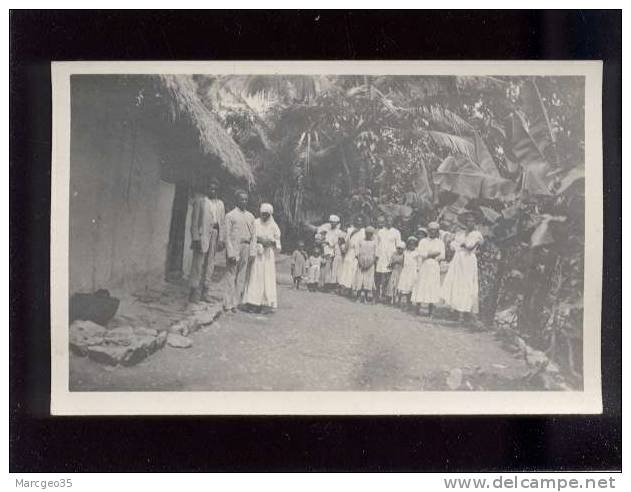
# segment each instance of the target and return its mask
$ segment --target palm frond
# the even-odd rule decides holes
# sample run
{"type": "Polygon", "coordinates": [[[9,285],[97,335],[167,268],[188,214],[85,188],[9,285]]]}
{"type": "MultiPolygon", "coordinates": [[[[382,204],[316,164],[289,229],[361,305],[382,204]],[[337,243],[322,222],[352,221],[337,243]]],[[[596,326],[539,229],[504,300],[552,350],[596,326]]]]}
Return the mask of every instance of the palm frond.
{"type": "Polygon", "coordinates": [[[473,133],[473,128],[471,124],[449,109],[434,105],[429,108],[429,116],[432,122],[441,125],[459,135],[467,135],[473,133]]]}
{"type": "Polygon", "coordinates": [[[456,135],[438,131],[431,130],[427,132],[432,138],[436,144],[451,151],[452,153],[456,153],[466,155],[472,158],[475,156],[475,148],[474,144],[470,139],[456,135]]]}

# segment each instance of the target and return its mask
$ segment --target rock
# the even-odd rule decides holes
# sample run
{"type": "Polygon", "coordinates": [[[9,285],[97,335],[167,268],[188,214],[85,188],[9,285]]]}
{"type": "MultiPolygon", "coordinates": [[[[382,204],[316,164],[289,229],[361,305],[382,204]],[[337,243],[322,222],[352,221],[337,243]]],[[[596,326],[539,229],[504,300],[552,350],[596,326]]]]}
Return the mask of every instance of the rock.
{"type": "Polygon", "coordinates": [[[117,365],[123,363],[123,361],[132,358],[133,347],[113,345],[99,345],[89,347],[87,352],[89,358],[97,362],[112,365],[117,365]]]}
{"type": "Polygon", "coordinates": [[[70,349],[75,353],[82,356],[86,356],[88,353],[88,346],[97,345],[103,343],[103,337],[106,331],[106,328],[91,321],[85,321],[81,320],[71,323],[69,330],[69,341],[70,349]]]}
{"type": "Polygon", "coordinates": [[[104,326],[98,324],[91,321],[78,320],[73,322],[70,326],[70,330],[75,333],[80,332],[86,335],[103,335],[106,330],[104,326]]]}
{"type": "Polygon", "coordinates": [[[105,333],[104,338],[104,343],[117,345],[128,346],[132,344],[134,339],[134,329],[130,326],[124,326],[109,330],[105,333]]]}
{"type": "Polygon", "coordinates": [[[144,336],[136,336],[131,346],[131,350],[121,362],[124,365],[133,365],[143,360],[148,356],[155,352],[158,348],[156,342],[156,337],[146,335],[144,336]]]}
{"type": "Polygon", "coordinates": [[[164,330],[159,332],[156,338],[156,344],[157,348],[163,348],[167,340],[168,335],[168,331],[164,330]]]}
{"type": "Polygon", "coordinates": [[[198,328],[202,326],[210,324],[214,322],[222,311],[222,306],[210,306],[206,310],[198,312],[192,317],[192,321],[194,325],[198,328]]]}
{"type": "Polygon", "coordinates": [[[137,335],[148,335],[156,337],[158,334],[158,330],[151,328],[141,327],[137,327],[133,329],[134,334],[137,335]]]}
{"type": "Polygon", "coordinates": [[[154,352],[157,348],[157,337],[150,335],[135,335],[132,344],[135,347],[140,347],[146,350],[149,354],[154,352]]]}
{"type": "Polygon", "coordinates": [[[127,366],[136,364],[160,348],[158,338],[150,335],[134,335],[123,344],[106,343],[102,345],[92,346],[88,347],[87,351],[88,357],[98,362],[113,365],[121,364],[127,366]]]}
{"type": "Polygon", "coordinates": [[[167,342],[171,347],[180,348],[190,348],[192,345],[192,341],[188,338],[184,336],[180,335],[176,333],[169,333],[167,338],[167,342]]]}
{"type": "Polygon", "coordinates": [[[185,337],[190,333],[189,324],[187,320],[182,320],[170,326],[168,331],[171,333],[180,335],[185,337]]]}

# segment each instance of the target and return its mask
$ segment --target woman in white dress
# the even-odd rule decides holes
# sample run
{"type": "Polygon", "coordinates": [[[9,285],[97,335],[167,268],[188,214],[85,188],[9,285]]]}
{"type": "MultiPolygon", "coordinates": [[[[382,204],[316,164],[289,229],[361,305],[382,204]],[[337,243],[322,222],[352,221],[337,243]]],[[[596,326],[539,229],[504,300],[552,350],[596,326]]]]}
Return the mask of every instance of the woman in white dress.
{"type": "Polygon", "coordinates": [[[453,310],[459,313],[459,319],[463,320],[465,314],[474,315],[478,313],[478,298],[479,294],[478,275],[478,269],[476,253],[478,248],[483,243],[483,235],[475,229],[475,217],[469,213],[465,213],[461,217],[466,229],[465,231],[459,231],[451,242],[450,247],[454,251],[454,255],[443,283],[442,292],[442,297],[447,305],[453,310]]]}
{"type": "Polygon", "coordinates": [[[445,256],[445,246],[443,241],[439,237],[439,224],[436,222],[432,222],[427,227],[428,233],[428,237],[422,239],[419,243],[417,250],[419,255],[418,260],[420,265],[416,283],[412,293],[412,302],[417,304],[417,313],[420,314],[421,304],[428,304],[428,316],[432,316],[433,308],[436,303],[440,302],[441,293],[440,272],[440,261],[444,260],[445,256]]]}
{"type": "Polygon", "coordinates": [[[280,237],[281,237],[280,229],[272,217],[273,211],[272,205],[268,203],[263,203],[260,208],[260,217],[254,221],[254,233],[256,240],[253,262],[251,266],[250,273],[243,297],[244,304],[251,306],[257,312],[261,312],[265,307],[269,310],[277,307],[276,273],[275,264],[275,252],[281,249],[280,237]]]}
{"type": "Polygon", "coordinates": [[[347,231],[345,241],[346,253],[345,253],[338,282],[342,288],[346,289],[347,294],[351,294],[358,267],[357,255],[359,242],[365,238],[364,229],[364,222],[363,217],[359,216],[355,219],[354,224],[350,225],[347,231]]]}

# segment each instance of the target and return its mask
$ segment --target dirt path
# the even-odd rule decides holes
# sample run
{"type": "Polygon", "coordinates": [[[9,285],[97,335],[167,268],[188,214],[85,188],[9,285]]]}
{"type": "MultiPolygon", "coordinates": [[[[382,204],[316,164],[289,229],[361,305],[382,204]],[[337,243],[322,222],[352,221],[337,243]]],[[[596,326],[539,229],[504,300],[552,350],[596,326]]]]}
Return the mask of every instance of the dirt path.
{"type": "Polygon", "coordinates": [[[516,378],[528,372],[525,364],[504,350],[489,332],[477,333],[452,323],[429,322],[388,306],[359,304],[333,294],[305,292],[292,289],[287,271],[287,257],[279,261],[279,307],[275,314],[266,316],[243,313],[225,315],[214,324],[192,335],[194,346],[188,349],[165,348],[136,366],[110,368],[71,354],[71,389],[82,391],[98,390],[102,391],[273,390],[411,390],[433,389],[429,382],[433,374],[457,368],[476,369],[505,378],[516,378]]]}

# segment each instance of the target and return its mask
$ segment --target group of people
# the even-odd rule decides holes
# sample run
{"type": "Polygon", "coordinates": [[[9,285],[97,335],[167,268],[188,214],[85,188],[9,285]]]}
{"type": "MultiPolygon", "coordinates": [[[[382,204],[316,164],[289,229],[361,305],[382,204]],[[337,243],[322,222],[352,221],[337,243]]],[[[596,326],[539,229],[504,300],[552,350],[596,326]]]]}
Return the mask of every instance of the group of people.
{"type": "Polygon", "coordinates": [[[456,232],[441,231],[439,223],[433,221],[418,230],[416,234],[403,240],[391,217],[382,216],[377,219],[376,226],[366,225],[363,217],[357,216],[346,230],[341,229],[338,215],[331,215],[328,222],[316,228],[313,247],[307,252],[304,241],[299,241],[298,248],[292,253],[291,272],[295,288],[299,289],[303,283],[311,291],[332,291],[355,298],[357,302],[382,302],[407,307],[416,307],[418,313],[422,314],[422,307],[426,306],[428,315],[432,316],[435,305],[442,302],[463,318],[467,314],[475,315],[478,311],[478,270],[476,253],[483,240],[481,233],[475,229],[475,217],[470,213],[464,213],[460,218],[463,227],[456,232]],[[453,253],[451,260],[446,262],[448,249],[453,253]]]}
{"type": "Polygon", "coordinates": [[[210,290],[217,252],[225,249],[226,259],[226,269],[223,279],[223,311],[235,313],[240,305],[259,312],[277,307],[275,254],[281,250],[280,230],[273,217],[273,206],[268,203],[261,204],[258,219],[246,209],[249,199],[248,192],[241,190],[237,191],[235,198],[236,205],[232,211],[225,213],[224,204],[217,196],[218,185],[217,181],[211,181],[206,192],[197,192],[193,198],[190,224],[191,246],[193,253],[189,279],[190,285],[189,302],[193,303],[204,302],[213,303],[210,290]]]}
{"type": "MultiPolygon", "coordinates": [[[[407,307],[414,305],[420,315],[423,306],[427,306],[427,315],[432,316],[435,305],[441,302],[462,316],[478,313],[478,269],[476,253],[483,240],[481,233],[475,229],[475,217],[467,212],[460,217],[463,227],[456,232],[442,231],[438,222],[431,222],[404,241],[390,216],[379,216],[375,227],[366,224],[362,216],[355,217],[345,231],[338,215],[331,215],[326,223],[314,228],[313,245],[308,252],[304,241],[300,241],[291,258],[291,275],[296,289],[305,284],[308,290],[334,292],[354,298],[359,302],[380,302],[407,307]],[[451,260],[446,261],[448,251],[453,253],[451,260]]],[[[223,280],[223,309],[235,313],[238,307],[259,312],[271,310],[277,307],[276,255],[281,249],[281,232],[273,217],[273,205],[266,203],[261,204],[258,219],[247,210],[248,193],[241,190],[236,193],[234,209],[226,214],[223,202],[217,197],[218,183],[212,180],[205,192],[196,193],[193,198],[190,225],[192,255],[189,302],[213,302],[209,291],[217,253],[225,248],[226,270],[223,280]]]]}

